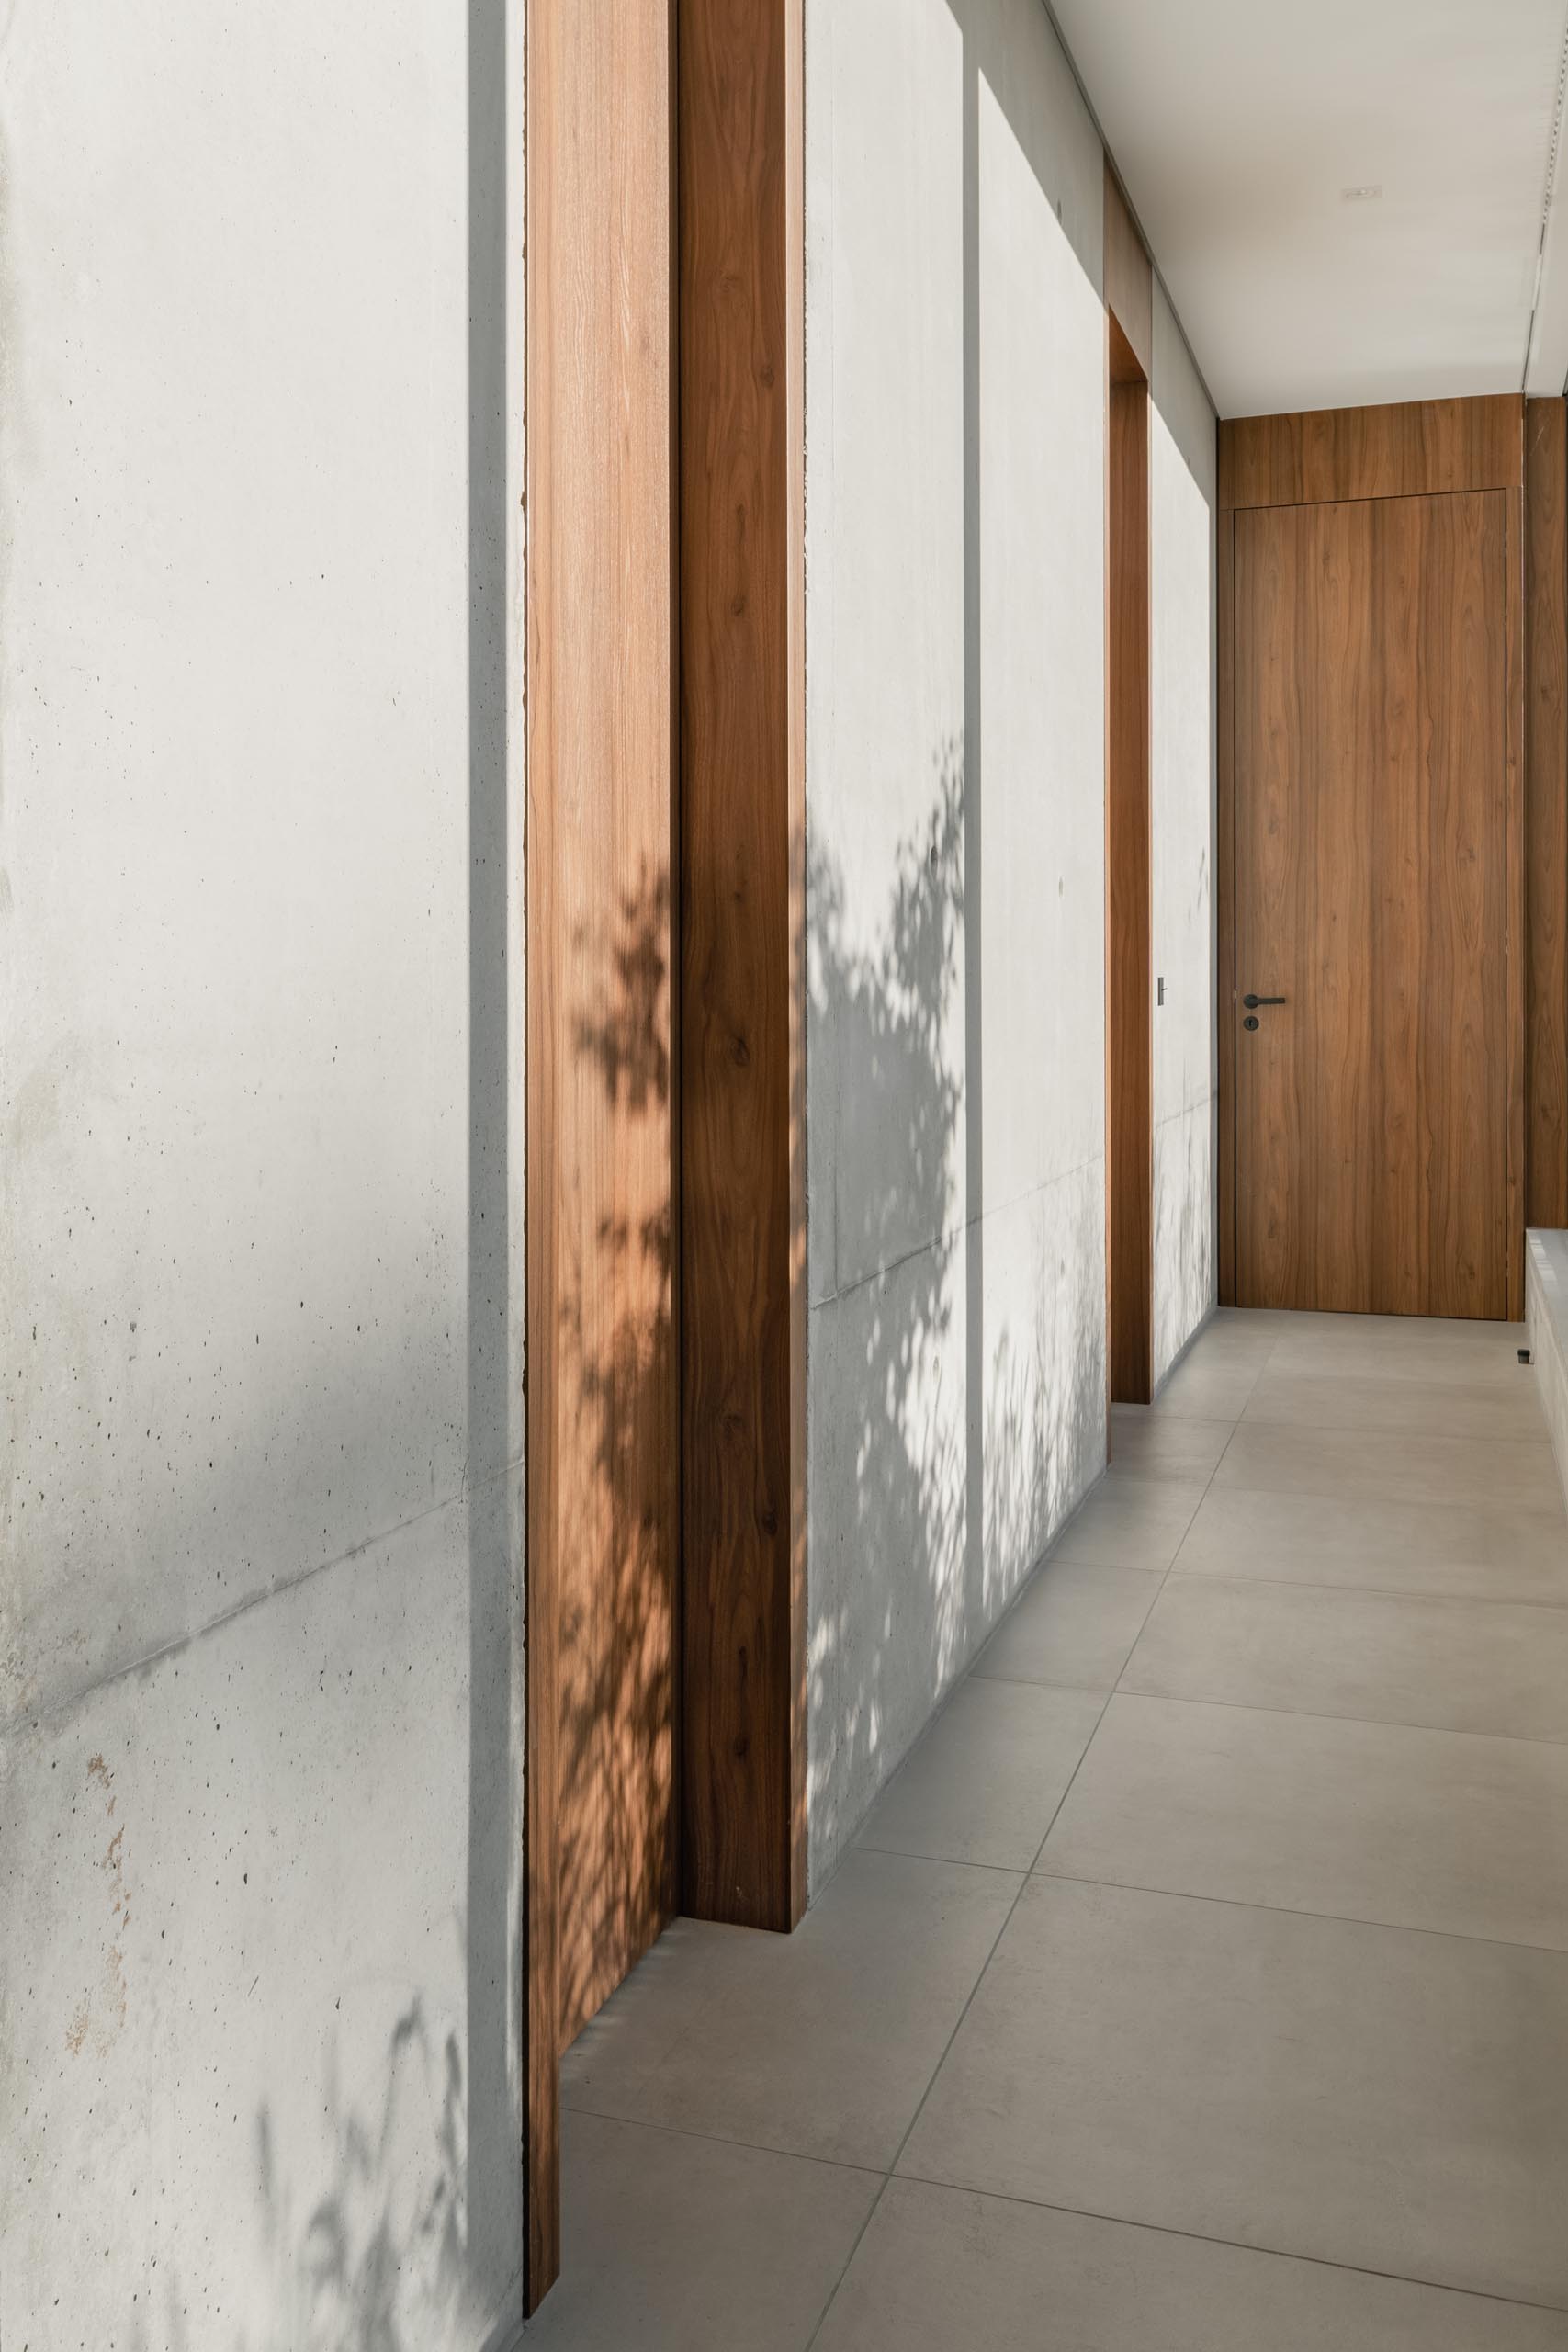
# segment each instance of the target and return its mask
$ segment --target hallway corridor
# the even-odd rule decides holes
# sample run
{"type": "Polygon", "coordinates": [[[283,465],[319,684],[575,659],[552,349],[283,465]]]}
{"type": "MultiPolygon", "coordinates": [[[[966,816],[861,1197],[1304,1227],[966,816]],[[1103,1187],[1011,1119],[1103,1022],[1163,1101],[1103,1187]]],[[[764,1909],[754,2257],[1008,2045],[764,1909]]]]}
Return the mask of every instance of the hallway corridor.
{"type": "Polygon", "coordinates": [[[567,2056],[564,2276],[525,2340],[579,2352],[1568,2352],[1568,1527],[1520,1328],[1221,1312],[1151,1409],[1117,1409],[1112,1466],[865,1822],[859,1842],[791,1939],[678,1921],[567,2056]]]}

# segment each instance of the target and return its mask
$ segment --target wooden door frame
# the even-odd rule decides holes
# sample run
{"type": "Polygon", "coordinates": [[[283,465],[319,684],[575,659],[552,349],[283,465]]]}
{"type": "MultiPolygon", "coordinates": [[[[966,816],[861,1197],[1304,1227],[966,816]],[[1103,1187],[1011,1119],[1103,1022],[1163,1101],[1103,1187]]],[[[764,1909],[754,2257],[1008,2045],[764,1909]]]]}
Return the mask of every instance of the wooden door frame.
{"type": "MultiPolygon", "coordinates": [[[[1222,420],[1218,431],[1217,604],[1218,607],[1216,951],[1219,1030],[1218,1290],[1222,1305],[1236,1305],[1236,868],[1235,529],[1236,513],[1249,508],[1499,490],[1507,496],[1506,824],[1506,1126],[1507,1312],[1517,1321],[1524,1313],[1524,1238],[1529,1176],[1527,1136],[1527,1035],[1538,1007],[1544,1021],[1562,992],[1562,924],[1551,937],[1540,919],[1527,921],[1526,849],[1534,837],[1562,838],[1562,695],[1555,766],[1545,744],[1533,771],[1526,759],[1526,401],[1518,394],[1222,420]]],[[[1540,496],[1561,495],[1549,467],[1541,468],[1540,496]]],[[[1562,1037],[1564,1012],[1557,1012],[1551,1034],[1562,1037]]]]}
{"type": "MultiPolygon", "coordinates": [[[[671,493],[677,600],[670,717],[676,745],[671,810],[676,967],[671,973],[672,1073],[679,1157],[690,1158],[689,1121],[710,1122],[720,1135],[765,1103],[766,1170],[711,1155],[700,1187],[671,1164],[671,1278],[687,1325],[677,1329],[671,1376],[679,1385],[688,1501],[682,1510],[682,1908],[699,1915],[787,1931],[806,1906],[806,973],[803,0],[773,0],[740,13],[713,0],[670,0],[671,493]],[[711,835],[696,873],[679,839],[683,803],[711,835]],[[690,1361],[710,1376],[698,1387],[682,1368],[690,1361]]],[[[579,0],[526,0],[525,1657],[523,1960],[524,2310],[536,2311],[560,2268],[560,1968],[558,1811],[562,1787],[558,1346],[572,1241],[549,1144],[574,1047],[564,1025],[573,942],[561,934],[554,879],[571,853],[570,826],[558,806],[552,729],[571,722],[538,690],[555,606],[547,573],[553,434],[572,414],[571,335],[542,328],[557,266],[555,198],[591,175],[604,125],[569,125],[558,146],[547,100],[565,28],[604,25],[579,0]]],[[[570,275],[573,332],[623,333],[615,285],[570,275]]]]}

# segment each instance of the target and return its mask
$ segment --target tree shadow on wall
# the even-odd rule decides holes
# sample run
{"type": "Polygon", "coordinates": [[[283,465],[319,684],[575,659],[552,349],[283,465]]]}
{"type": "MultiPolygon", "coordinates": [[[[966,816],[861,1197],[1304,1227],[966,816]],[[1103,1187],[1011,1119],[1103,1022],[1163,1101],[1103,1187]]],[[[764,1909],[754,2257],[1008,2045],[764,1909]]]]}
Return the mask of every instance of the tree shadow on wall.
{"type": "Polygon", "coordinates": [[[835,1163],[818,1172],[813,1207],[833,1188],[837,1282],[832,1334],[815,1315],[812,1329],[810,1768],[813,1811],[879,1750],[883,1735],[882,1665],[896,1647],[943,1657],[958,1648],[963,1616],[964,1413],[952,1360],[964,1303],[955,1280],[963,1114],[962,1061],[951,1040],[963,969],[963,781],[960,753],[944,758],[929,828],[899,845],[886,919],[876,948],[852,943],[842,876],[819,853],[808,861],[812,956],[810,1010],[813,1037],[832,1038],[838,1079],[835,1163]],[[875,1169],[881,1181],[859,1184],[847,1172],[875,1169]]]}
{"type": "MultiPolygon", "coordinates": [[[[615,1141],[609,1155],[620,1206],[595,1217],[591,1248],[564,1253],[557,1375],[563,1448],[573,1483],[563,1498],[561,1680],[560,1946],[562,2014],[567,2036],[619,1977],[624,1962],[676,1907],[675,1839],[649,1834],[674,1804],[675,1555],[666,1537],[678,1494],[669,1136],[671,1111],[669,871],[648,865],[607,926],[574,941],[574,967],[590,975],[574,1024],[570,1084],[586,1085],[615,1141]]],[[[458,1946],[468,1958],[468,2022],[435,2020],[420,1991],[404,1988],[394,2015],[378,1986],[355,1990],[356,2017],[335,2017],[324,2072],[322,2129],[285,2120],[276,2101],[255,2114],[256,2198],[267,2290],[236,2352],[479,2352],[491,2336],[493,2267],[476,2257],[497,2199],[486,2168],[506,2161],[504,2083],[503,1975],[476,1979],[473,1918],[457,1921],[458,1946]]],[[[491,1840],[491,1874],[469,1893],[493,1911],[505,1892],[505,1852],[491,1840]]],[[[480,1368],[486,1396],[505,1367],[499,1332],[480,1368]]],[[[478,1290],[488,1298],[502,1274],[487,1258],[478,1290]]],[[[505,1911],[490,1918],[488,1940],[505,1950],[505,1911]]],[[[476,1852],[495,1824],[476,1818],[468,1830],[476,1852]]],[[[505,1548],[494,1528],[481,1539],[500,1564],[505,1548]]],[[[491,1808],[505,1827],[505,1791],[492,1788],[491,1808]]],[[[479,1649],[501,1635],[477,1628],[479,1649]]]]}
{"type": "Polygon", "coordinates": [[[264,2243],[273,2281],[264,2332],[240,2334],[240,2352],[466,2352],[479,2336],[468,2302],[466,2159],[468,2119],[460,2039],[456,2028],[433,2032],[418,1995],[412,1996],[393,2024],[374,2092],[350,2093],[343,2083],[340,2047],[334,2036],[327,2066],[325,2109],[333,2153],[326,2185],[302,2202],[267,2103],[255,2117],[255,2157],[264,2243]]]}
{"type": "MultiPolygon", "coordinates": [[[[977,891],[965,889],[965,853],[973,851],[962,746],[949,743],[937,757],[931,816],[898,845],[886,907],[869,926],[832,860],[818,853],[810,861],[812,1036],[829,1052],[836,1094],[827,1156],[814,1136],[813,1214],[831,1190],[835,1262],[827,1283],[818,1269],[812,1315],[810,1720],[814,1853],[830,1856],[1030,1570],[1103,1459],[1103,1232],[1085,1223],[1077,1187],[1043,1179],[1034,1193],[1003,1204],[1011,1255],[988,1268],[966,1187],[983,1162],[968,1129],[979,1100],[981,1034],[966,999],[978,967],[977,891]],[[978,1357],[970,1344],[977,1328],[988,1335],[978,1357]]],[[[1048,1096],[1054,1073],[1035,1073],[1048,1096]]]]}

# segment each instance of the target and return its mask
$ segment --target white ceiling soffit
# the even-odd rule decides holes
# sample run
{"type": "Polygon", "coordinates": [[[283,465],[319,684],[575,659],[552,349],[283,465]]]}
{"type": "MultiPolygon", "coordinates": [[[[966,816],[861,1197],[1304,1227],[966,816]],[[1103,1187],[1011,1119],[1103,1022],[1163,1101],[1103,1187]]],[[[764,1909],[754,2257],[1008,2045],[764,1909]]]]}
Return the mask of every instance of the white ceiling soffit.
{"type": "Polygon", "coordinates": [[[1568,156],[1558,158],[1568,6],[1563,0],[1298,0],[1288,9],[1277,0],[1052,0],[1052,6],[1222,414],[1233,415],[1509,390],[1562,393],[1568,373],[1568,156]]]}

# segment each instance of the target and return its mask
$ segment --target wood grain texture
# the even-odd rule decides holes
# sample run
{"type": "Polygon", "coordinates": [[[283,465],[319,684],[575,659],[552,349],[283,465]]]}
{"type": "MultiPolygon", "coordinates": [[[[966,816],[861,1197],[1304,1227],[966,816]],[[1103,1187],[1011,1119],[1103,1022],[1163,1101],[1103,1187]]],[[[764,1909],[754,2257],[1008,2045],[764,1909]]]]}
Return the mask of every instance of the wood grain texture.
{"type": "Polygon", "coordinates": [[[808,1316],[807,1071],[808,992],[807,807],[806,504],[806,271],[805,0],[782,0],[785,42],[785,350],[788,401],[786,509],[789,697],[788,794],[789,1046],[790,1510],[790,1728],[787,1918],[792,1926],[803,1917],[808,1901],[807,1527],[807,1319],[808,1316]]]}
{"type": "Polygon", "coordinates": [[[804,243],[800,7],[797,0],[681,0],[680,22],[682,1159],[685,1908],[696,1916],[787,1930],[805,1905],[804,1309],[804,243]]]}
{"type": "Polygon", "coordinates": [[[1558,1228],[1568,1226],[1568,403],[1557,397],[1527,403],[1525,480],[1525,662],[1527,702],[1524,801],[1527,971],[1527,1058],[1526,1225],[1558,1228]]]}
{"type": "Polygon", "coordinates": [[[1220,504],[1233,508],[1519,488],[1522,482],[1522,399],[1510,394],[1226,420],[1220,424],[1220,504]]]}
{"type": "Polygon", "coordinates": [[[1104,303],[1120,327],[1145,381],[1150,379],[1153,366],[1153,267],[1108,156],[1104,167],[1104,303]]]}
{"type": "Polygon", "coordinates": [[[576,0],[532,0],[528,11],[527,1303],[526,2301],[534,2309],[559,2267],[558,2053],[675,1911],[679,1859],[675,1771],[678,1400],[671,1283],[672,1117],[670,996],[674,690],[671,212],[672,28],[667,0],[609,8],[576,0]]]}
{"type": "Polygon", "coordinates": [[[1519,403],[1521,485],[1503,493],[1504,548],[1506,918],[1504,933],[1506,1020],[1505,1046],[1506,1139],[1506,1313],[1511,1320],[1523,1320],[1526,1311],[1524,1207],[1527,1185],[1527,1018],[1529,989],[1524,815],[1526,774],[1525,574],[1524,492],[1522,487],[1524,409],[1519,403]]]}
{"type": "Polygon", "coordinates": [[[1236,1305],[1235,1232],[1235,1055],[1237,1041],[1235,951],[1235,603],[1234,580],[1235,514],[1222,507],[1216,520],[1217,627],[1216,995],[1218,1079],[1217,1204],[1217,1295],[1220,1305],[1236,1305]]]}
{"type": "Polygon", "coordinates": [[[1261,509],[1237,514],[1235,526],[1235,944],[1237,989],[1288,1000],[1258,1010],[1255,1033],[1235,1005],[1237,1295],[1244,1306],[1499,1317],[1509,1302],[1509,1116],[1507,495],[1494,492],[1261,509]]]}
{"type": "Polygon", "coordinates": [[[1107,1098],[1111,1394],[1113,1402],[1148,1402],[1153,1391],[1152,864],[1148,390],[1144,381],[1111,380],[1110,396],[1107,730],[1107,1098]]]}

